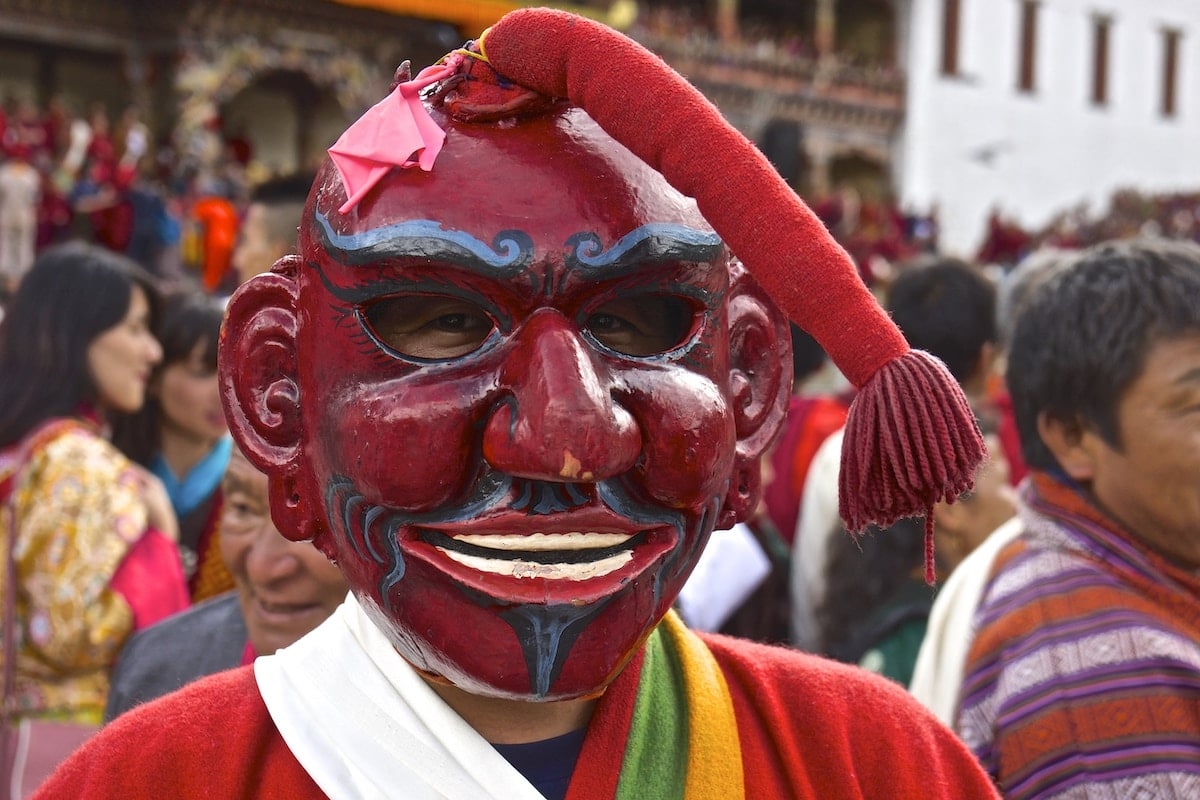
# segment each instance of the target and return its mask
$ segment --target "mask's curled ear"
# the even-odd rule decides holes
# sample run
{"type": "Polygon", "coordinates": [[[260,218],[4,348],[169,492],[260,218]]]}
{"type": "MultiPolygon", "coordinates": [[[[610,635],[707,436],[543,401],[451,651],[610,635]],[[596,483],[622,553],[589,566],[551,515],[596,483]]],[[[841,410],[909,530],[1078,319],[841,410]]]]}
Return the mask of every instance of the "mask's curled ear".
{"type": "Polygon", "coordinates": [[[737,437],[733,479],[717,527],[726,528],[752,515],[760,495],[761,483],[760,459],[778,435],[785,417],[792,384],[789,323],[753,279],[739,266],[735,266],[731,275],[729,310],[730,350],[730,387],[737,437]]]}
{"type": "Polygon", "coordinates": [[[301,472],[301,394],[297,379],[297,256],[289,256],[277,263],[272,272],[255,276],[238,289],[228,304],[218,352],[218,375],[221,398],[231,435],[248,460],[269,477],[272,515],[278,529],[290,539],[311,539],[317,533],[318,521],[312,519],[298,485],[301,472]]]}

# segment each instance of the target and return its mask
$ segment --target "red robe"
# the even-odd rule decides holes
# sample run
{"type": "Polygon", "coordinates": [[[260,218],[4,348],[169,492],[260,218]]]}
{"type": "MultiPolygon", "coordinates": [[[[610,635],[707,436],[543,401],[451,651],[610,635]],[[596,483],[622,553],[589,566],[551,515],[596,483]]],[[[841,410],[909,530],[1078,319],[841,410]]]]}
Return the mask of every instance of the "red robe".
{"type": "MultiPolygon", "coordinates": [[[[747,798],[998,798],[988,778],[962,743],[898,685],[857,669],[797,652],[725,637],[703,635],[722,670],[732,695],[742,749],[747,798]]],[[[35,798],[148,800],[152,798],[283,798],[305,800],[325,797],[287,748],[263,704],[250,667],[215,675],[121,716],[72,756],[36,794],[35,798]]],[[[611,798],[619,763],[614,761],[612,742],[624,740],[640,668],[640,656],[621,674],[596,707],[568,797],[572,800],[611,798]]]]}

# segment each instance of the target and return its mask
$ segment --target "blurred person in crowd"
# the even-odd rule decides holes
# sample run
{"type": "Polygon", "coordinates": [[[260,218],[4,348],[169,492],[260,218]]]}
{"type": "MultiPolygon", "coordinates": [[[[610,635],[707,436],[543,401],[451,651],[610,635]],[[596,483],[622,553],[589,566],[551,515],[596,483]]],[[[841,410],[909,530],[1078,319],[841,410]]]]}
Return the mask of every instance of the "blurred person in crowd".
{"type": "Polygon", "coordinates": [[[138,413],[122,419],[115,428],[113,441],[129,457],[147,468],[163,482],[179,523],[179,549],[192,600],[198,601],[233,588],[233,580],[220,559],[217,545],[221,500],[220,486],[232,449],[217,384],[217,348],[224,307],[210,296],[193,289],[168,295],[156,332],[164,355],[151,376],[146,403],[138,413]]]}
{"type": "Polygon", "coordinates": [[[981,415],[981,428],[984,432],[989,456],[977,475],[975,489],[962,495],[955,502],[941,502],[934,507],[934,538],[940,578],[945,579],[954,574],[963,561],[996,530],[1012,518],[1016,509],[1016,493],[1010,482],[1009,464],[996,432],[996,421],[988,421],[981,415]]]}
{"type": "MultiPolygon", "coordinates": [[[[327,621],[292,645],[122,714],[72,757],[46,785],[42,798],[444,796],[480,799],[641,795],[643,788],[680,797],[863,796],[995,797],[994,789],[962,744],[898,686],[870,674],[787,649],[689,631],[670,607],[714,528],[745,520],[758,506],[761,457],[779,430],[791,387],[786,320],[770,297],[790,307],[908,448],[924,457],[949,456],[944,473],[912,475],[919,491],[895,505],[871,502],[895,484],[882,476],[848,497],[850,511],[891,521],[969,488],[983,450],[960,388],[937,360],[910,349],[859,279],[853,264],[760,153],[682,78],[646,49],[600,23],[547,8],[508,14],[478,41],[412,81],[402,69],[394,92],[340,138],[314,184],[300,223],[299,251],[239,287],[229,304],[219,352],[219,375],[231,432],[248,459],[266,473],[273,521],[287,538],[313,541],[345,574],[351,593],[327,621]],[[401,169],[412,149],[361,172],[361,147],[374,153],[405,138],[378,134],[408,120],[429,137],[415,169],[401,169]],[[549,96],[567,74],[585,74],[589,109],[549,96]],[[928,424],[955,431],[955,447],[944,448],[922,435],[928,424]],[[887,388],[919,379],[930,387],[896,398],[887,388]],[[665,176],[638,156],[661,146],[665,176]],[[668,178],[700,195],[691,201],[668,178]]],[[[847,425],[852,465],[874,465],[882,457],[862,425],[847,425]]]]}
{"type": "Polygon", "coordinates": [[[888,290],[885,307],[910,344],[932,353],[942,360],[959,383],[974,407],[982,410],[988,408],[987,391],[997,344],[996,310],[996,288],[977,265],[950,258],[930,258],[913,262],[900,271],[888,290]]]}
{"type": "Polygon", "coordinates": [[[1027,468],[1020,450],[1020,438],[1010,395],[1004,385],[1004,372],[1007,348],[1011,338],[1017,314],[1028,295],[1056,273],[1059,266],[1068,262],[1069,251],[1054,247],[1042,247],[1029,254],[1004,276],[999,285],[996,298],[996,310],[998,341],[997,367],[993,375],[994,385],[989,397],[999,413],[998,433],[1011,468],[1010,478],[1015,487],[1025,475],[1027,468]]]}
{"type": "Polygon", "coordinates": [[[119,161],[117,144],[113,141],[108,110],[102,102],[94,102],[88,118],[89,132],[84,161],[72,189],[70,197],[75,213],[87,219],[89,239],[121,254],[129,248],[134,226],[134,211],[129,195],[129,189],[138,172],[133,165],[119,161]]]}
{"type": "MultiPolygon", "coordinates": [[[[850,397],[809,389],[809,384],[827,365],[828,357],[815,340],[793,323],[790,327],[792,350],[793,386],[782,433],[763,463],[763,500],[759,511],[746,525],[769,567],[765,576],[753,575],[761,581],[718,628],[724,633],[764,642],[785,643],[790,639],[790,607],[791,552],[805,477],[814,454],[824,439],[845,425],[850,397]]],[[[710,547],[702,557],[698,573],[706,561],[726,557],[719,547],[710,547]]],[[[717,531],[713,542],[720,543],[722,536],[739,541],[717,531]]],[[[741,566],[730,564],[725,569],[743,570],[741,566]]],[[[747,549],[748,545],[743,541],[740,548],[747,549]]]]}
{"type": "Polygon", "coordinates": [[[168,693],[199,678],[243,664],[291,644],[326,619],[344,599],[349,588],[340,570],[307,542],[294,542],[282,536],[271,522],[267,479],[235,448],[222,483],[223,500],[219,545],[222,562],[235,579],[236,590],[217,596],[134,635],[126,645],[114,669],[105,717],[107,721],[139,704],[168,693]]]}
{"type": "Polygon", "coordinates": [[[133,208],[128,196],[128,187],[133,175],[119,172],[115,161],[107,160],[90,154],[85,160],[78,177],[72,186],[68,198],[75,217],[74,224],[81,237],[122,254],[129,246],[133,230],[133,208]]]}
{"type": "Polygon", "coordinates": [[[150,148],[150,130],[142,119],[140,107],[131,104],[123,111],[119,121],[115,139],[119,146],[117,155],[119,163],[126,169],[135,172],[139,170],[143,158],[147,156],[150,148]]]}
{"type": "Polygon", "coordinates": [[[174,203],[162,181],[155,176],[149,164],[135,170],[133,179],[128,187],[127,195],[132,214],[129,242],[125,254],[136,261],[159,280],[159,284],[170,290],[185,285],[195,285],[195,280],[189,281],[184,271],[180,249],[182,230],[181,221],[173,209],[174,203]]]}
{"type": "Polygon", "coordinates": [[[45,127],[42,122],[37,104],[31,99],[26,97],[19,100],[16,104],[14,116],[9,119],[5,133],[4,148],[10,150],[15,148],[23,150],[28,158],[32,158],[42,151],[49,149],[50,143],[47,139],[45,127]]]}
{"type": "Polygon", "coordinates": [[[763,502],[766,513],[781,539],[790,548],[794,539],[801,503],[801,495],[809,466],[818,447],[828,436],[842,428],[845,423],[849,405],[847,397],[805,391],[806,381],[825,366],[828,358],[816,340],[792,323],[791,331],[793,374],[793,390],[782,434],[769,454],[770,471],[764,481],[763,502]]]}
{"type": "Polygon", "coordinates": [[[39,169],[41,183],[40,200],[37,212],[35,252],[39,252],[48,247],[68,241],[71,233],[73,210],[67,195],[61,190],[55,179],[53,168],[39,169]]]}
{"type": "Polygon", "coordinates": [[[855,664],[905,684],[924,630],[933,597],[933,589],[925,584],[923,576],[924,538],[924,517],[902,519],[887,528],[871,528],[859,537],[849,534],[840,523],[831,535],[824,570],[825,590],[816,607],[815,614],[818,627],[818,652],[840,661],[855,664]]]}
{"type": "Polygon", "coordinates": [[[94,162],[108,165],[116,165],[118,161],[118,148],[113,139],[109,111],[103,102],[97,101],[92,103],[88,116],[90,135],[86,150],[86,156],[94,162]]]}
{"type": "Polygon", "coordinates": [[[69,145],[69,133],[72,117],[69,100],[63,94],[55,94],[48,100],[45,112],[42,116],[47,144],[47,149],[52,161],[61,158],[66,152],[69,145]]]}
{"type": "MultiPolygon", "coordinates": [[[[856,664],[908,686],[936,594],[922,574],[925,519],[916,517],[902,520],[885,529],[873,529],[861,538],[850,535],[841,525],[830,541],[825,572],[826,588],[816,611],[821,633],[821,652],[838,660],[856,664]]],[[[979,469],[974,489],[951,502],[940,502],[934,507],[935,553],[938,575],[949,576],[968,553],[1015,513],[1015,495],[1009,483],[1007,462],[995,436],[995,421],[985,416],[979,419],[989,450],[989,458],[979,469]]]]}
{"type": "Polygon", "coordinates": [[[1011,266],[1017,264],[1027,256],[1033,247],[1033,237],[1017,223],[1003,214],[999,208],[992,208],[989,213],[984,240],[975,258],[982,264],[998,264],[1002,266],[1011,266]]]}
{"type": "Polygon", "coordinates": [[[129,634],[187,606],[187,596],[175,543],[178,529],[162,482],[123,456],[106,438],[114,418],[141,408],[150,376],[163,351],[151,332],[158,312],[158,296],[148,276],[129,260],[91,245],[71,244],[44,251],[22,282],[0,326],[0,492],[9,512],[0,517],[0,544],[4,549],[5,619],[4,778],[18,797],[30,792],[58,761],[99,725],[108,690],[110,669],[129,634]]]}
{"type": "MultiPolygon", "coordinates": [[[[942,360],[963,388],[977,414],[990,413],[987,395],[988,379],[992,371],[997,336],[995,317],[995,287],[977,266],[951,258],[922,259],[901,269],[889,289],[885,306],[911,347],[927,351],[942,360]]],[[[813,456],[805,482],[793,549],[791,585],[791,610],[792,644],[813,652],[821,648],[816,612],[824,593],[828,543],[839,528],[837,487],[840,470],[843,433],[839,431],[827,437],[813,456]]]]}
{"type": "Polygon", "coordinates": [[[183,246],[185,263],[198,271],[201,285],[205,291],[215,294],[228,294],[237,284],[237,275],[231,268],[240,222],[237,208],[226,190],[214,176],[196,176],[190,182],[192,195],[189,199],[185,213],[183,246]]]}
{"type": "Polygon", "coordinates": [[[1016,319],[1005,372],[1030,473],[1020,489],[1020,534],[997,555],[974,619],[975,634],[967,658],[956,727],[1007,797],[1191,797],[1200,779],[1200,246],[1140,239],[1094,247],[1077,255],[1027,298],[1016,319]]]}
{"type": "Polygon", "coordinates": [[[61,156],[55,178],[64,194],[68,193],[74,182],[78,180],[83,173],[88,158],[89,148],[93,136],[92,127],[84,116],[74,116],[68,127],[66,137],[66,146],[61,156]]]}
{"type": "Polygon", "coordinates": [[[237,244],[232,257],[233,267],[236,271],[239,284],[258,274],[268,271],[275,262],[286,255],[294,253],[296,249],[297,232],[303,207],[313,180],[313,175],[300,174],[271,179],[260,184],[253,190],[238,233],[237,244]]]}
{"type": "Polygon", "coordinates": [[[30,162],[28,145],[18,144],[8,149],[6,158],[0,165],[0,291],[11,295],[16,289],[21,278],[31,267],[34,259],[37,230],[37,215],[41,193],[41,176],[30,162]]]}
{"type": "MultiPolygon", "coordinates": [[[[965,659],[973,636],[973,617],[994,558],[1021,530],[1020,519],[1012,518],[1000,526],[983,541],[973,546],[957,564],[937,593],[910,683],[910,691],[944,722],[952,726],[956,715],[965,659]]],[[[1018,313],[1030,295],[1072,261],[1072,253],[1052,248],[1042,248],[1026,257],[1000,284],[996,299],[997,328],[999,341],[998,370],[1002,381],[1006,353],[1018,313]]],[[[1014,473],[1020,469],[1022,477],[1025,471],[1011,398],[1005,387],[989,392],[990,403],[995,407],[997,444],[989,443],[990,453],[1003,453],[1009,466],[1009,482],[1015,484],[1014,473]]],[[[935,535],[942,537],[943,532],[940,521],[935,535]]]]}

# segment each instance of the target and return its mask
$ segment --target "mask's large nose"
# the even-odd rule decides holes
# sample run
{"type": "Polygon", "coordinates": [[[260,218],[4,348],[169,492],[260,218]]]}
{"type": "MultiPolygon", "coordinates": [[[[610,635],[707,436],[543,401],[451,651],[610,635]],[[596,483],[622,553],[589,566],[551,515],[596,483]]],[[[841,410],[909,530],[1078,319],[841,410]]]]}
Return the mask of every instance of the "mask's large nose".
{"type": "Polygon", "coordinates": [[[614,402],[606,372],[567,319],[554,310],[542,310],[533,314],[520,331],[502,371],[501,382],[507,393],[488,420],[483,437],[483,456],[495,469],[519,477],[554,481],[589,482],[609,478],[629,470],[638,459],[642,436],[631,414],[614,402]]]}

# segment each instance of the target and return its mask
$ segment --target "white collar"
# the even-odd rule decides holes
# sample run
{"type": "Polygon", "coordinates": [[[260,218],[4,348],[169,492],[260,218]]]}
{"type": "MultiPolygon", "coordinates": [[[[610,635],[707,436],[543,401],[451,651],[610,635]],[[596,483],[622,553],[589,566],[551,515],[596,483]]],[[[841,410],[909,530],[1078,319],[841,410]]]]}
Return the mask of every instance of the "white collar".
{"type": "Polygon", "coordinates": [[[352,594],[321,626],[287,648],[256,660],[254,670],[260,693],[279,732],[295,757],[331,800],[367,800],[445,798],[452,800],[543,800],[542,795],[422,680],[366,615],[352,594]]]}

